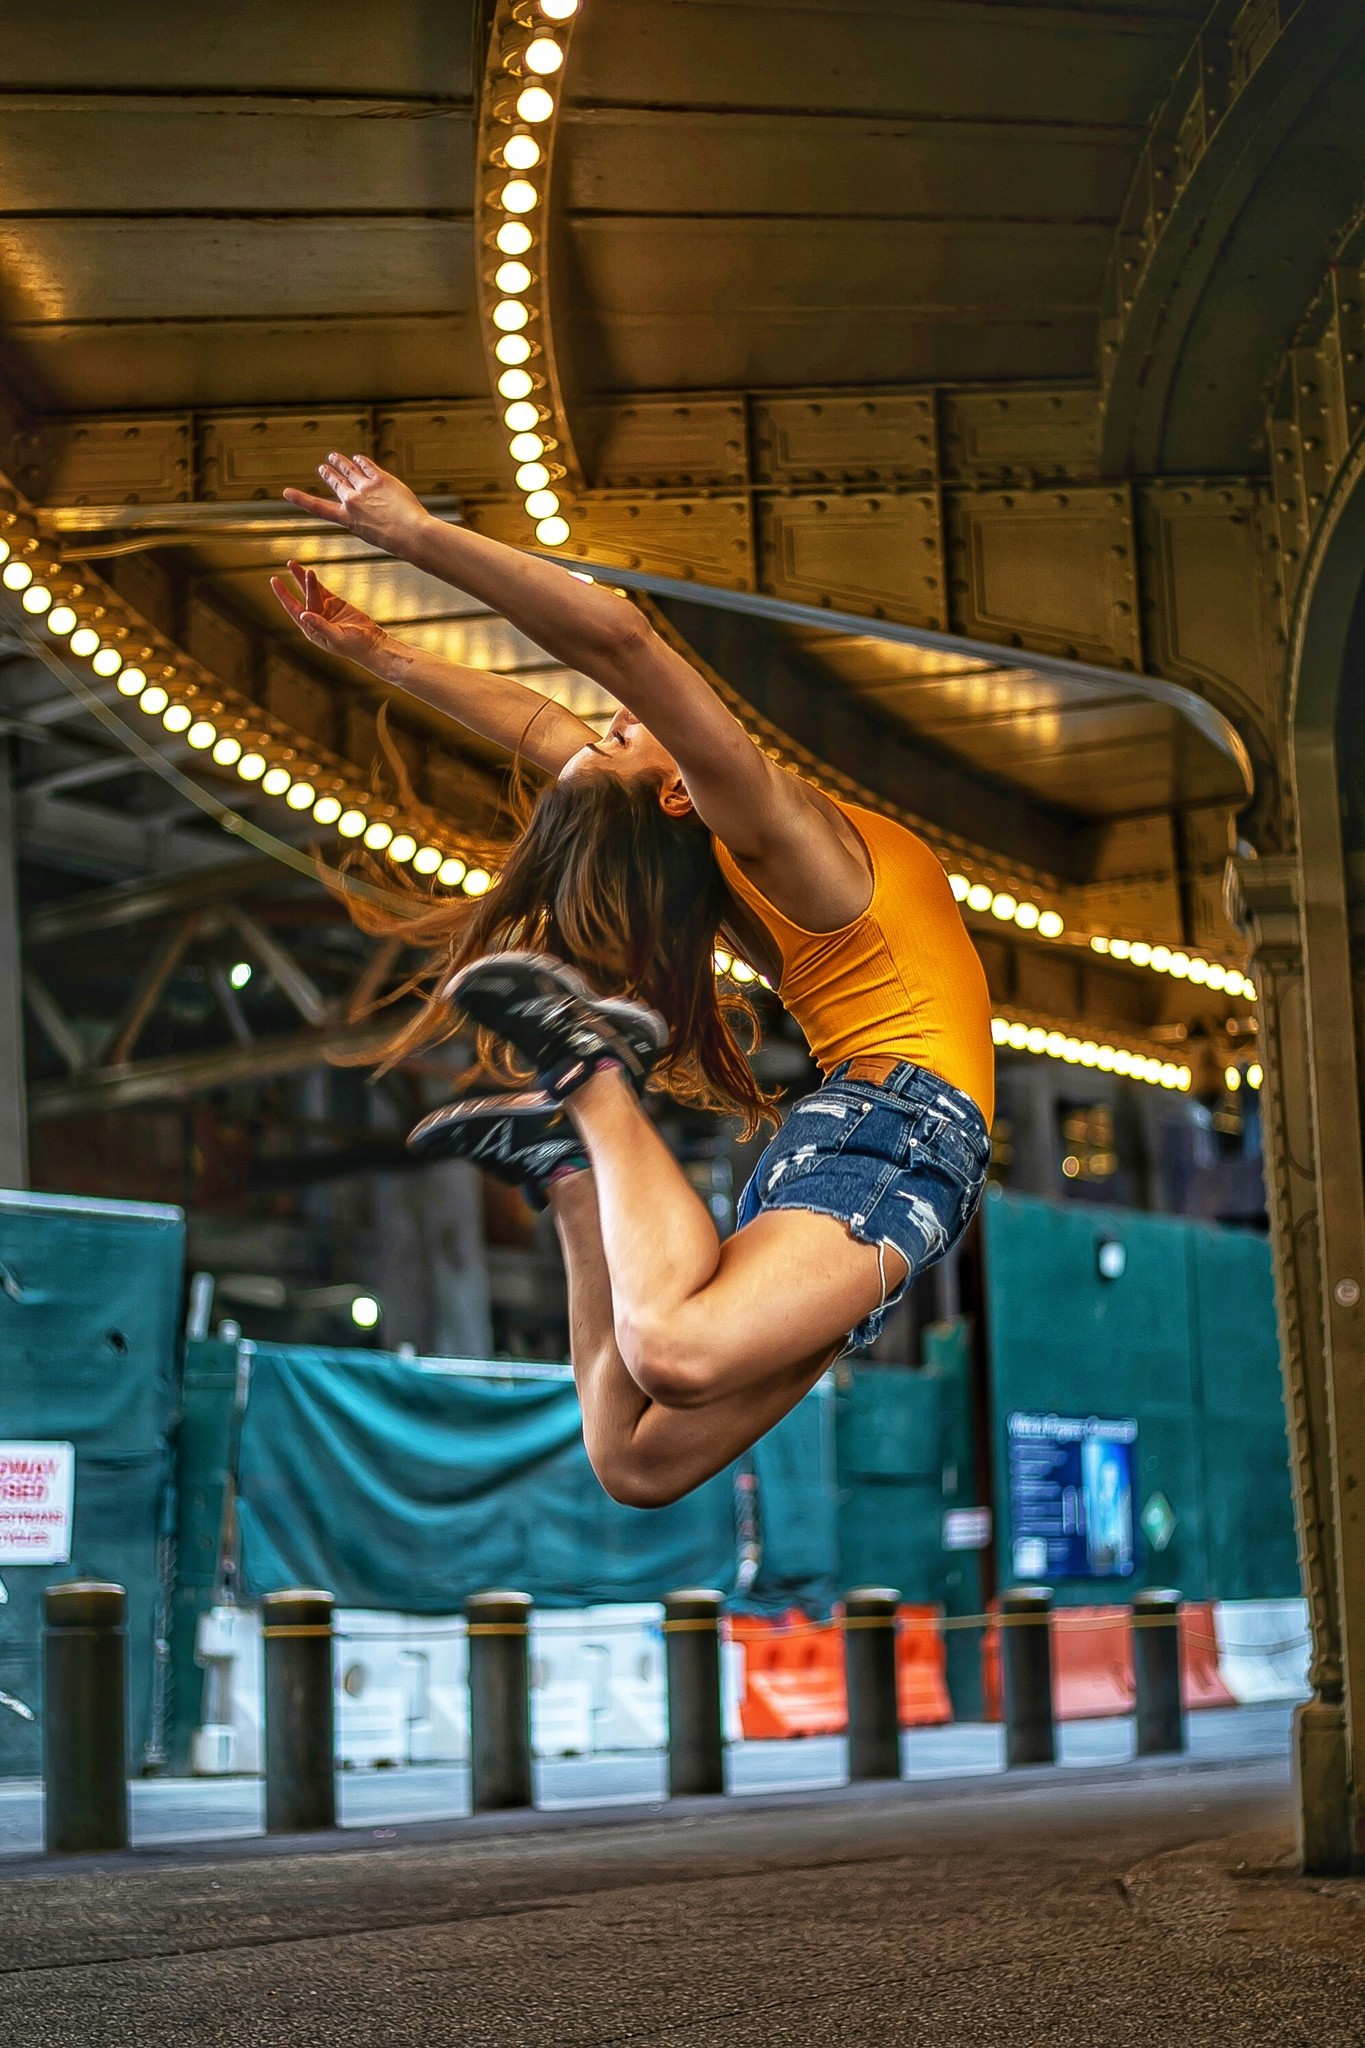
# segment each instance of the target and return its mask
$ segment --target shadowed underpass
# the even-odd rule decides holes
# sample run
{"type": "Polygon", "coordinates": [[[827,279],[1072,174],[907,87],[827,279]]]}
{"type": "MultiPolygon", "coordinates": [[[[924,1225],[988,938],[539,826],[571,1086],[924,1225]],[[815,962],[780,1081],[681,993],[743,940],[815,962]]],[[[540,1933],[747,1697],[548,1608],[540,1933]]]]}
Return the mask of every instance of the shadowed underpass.
{"type": "Polygon", "coordinates": [[[990,1784],[886,1787],[622,1813],[448,1825],[327,1839],[315,1854],[265,1843],[67,1866],[17,1865],[1,1885],[0,2035],[27,2048],[62,2045],[451,2043],[584,2048],[660,2043],[672,2048],[767,2048],[767,2044],[1062,2042],[1073,2048],[1248,2042],[1263,2048],[1365,2043],[1365,1885],[1292,1877],[1289,1776],[1280,1762],[1029,1777],[990,1784]]]}

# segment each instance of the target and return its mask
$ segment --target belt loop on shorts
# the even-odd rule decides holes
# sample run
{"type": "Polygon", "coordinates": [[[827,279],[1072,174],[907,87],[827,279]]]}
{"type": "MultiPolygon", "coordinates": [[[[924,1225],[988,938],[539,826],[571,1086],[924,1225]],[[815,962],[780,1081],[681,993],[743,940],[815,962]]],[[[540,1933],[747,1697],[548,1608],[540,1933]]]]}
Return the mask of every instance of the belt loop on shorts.
{"type": "Polygon", "coordinates": [[[903,1062],[897,1055],[867,1055],[853,1058],[848,1064],[845,1077],[849,1081],[883,1085],[903,1062]]]}

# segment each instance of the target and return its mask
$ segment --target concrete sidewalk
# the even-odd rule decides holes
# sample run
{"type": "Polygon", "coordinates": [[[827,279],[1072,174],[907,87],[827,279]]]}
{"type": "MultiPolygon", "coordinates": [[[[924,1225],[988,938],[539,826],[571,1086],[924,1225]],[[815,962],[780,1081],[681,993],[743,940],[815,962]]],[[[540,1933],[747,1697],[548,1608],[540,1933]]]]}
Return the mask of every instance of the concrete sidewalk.
{"type": "MultiPolygon", "coordinates": [[[[252,1836],[263,1828],[263,1792],[259,1779],[142,1780],[132,1787],[133,1841],[140,1846],[252,1836]]],[[[469,1813],[468,1769],[430,1767],[341,1773],[338,1780],[341,1824],[362,1828],[455,1817],[469,1813]]],[[[548,1811],[622,1801],[652,1803],[664,1797],[665,1769],[662,1754],[643,1752],[545,1761],[537,1767],[537,1802],[548,1811]]],[[[730,1747],[727,1765],[731,1792],[740,1795],[838,1787],[846,1781],[846,1750],[842,1738],[820,1738],[803,1741],[741,1743],[730,1747]]],[[[1201,1711],[1188,1717],[1189,1753],[1194,1760],[1247,1761],[1288,1755],[1290,1708],[1286,1706],[1201,1711]]],[[[910,1780],[993,1774],[1003,1771],[1003,1732],[997,1724],[957,1724],[907,1732],[902,1743],[903,1774],[910,1780]]],[[[1128,1718],[1063,1724],[1059,1730],[1059,1759],[1068,1769],[1120,1763],[1133,1754],[1133,1723],[1128,1718]]],[[[0,1782],[0,1857],[38,1852],[42,1842],[41,1787],[36,1780],[0,1782]]]]}
{"type": "Polygon", "coordinates": [[[1359,2048],[1365,2036],[1365,1885],[1306,1883],[1290,1875],[1288,1767],[1278,1762],[1077,1769],[679,1805],[660,1813],[530,1816],[512,1831],[469,1822],[446,1824],[445,1839],[330,1837],[324,1854],[263,1844],[153,1852],[0,1881],[0,2036],[30,2048],[355,2047],[356,2042],[467,2048],[861,2048],[1062,2043],[1075,2048],[1359,2048]]]}

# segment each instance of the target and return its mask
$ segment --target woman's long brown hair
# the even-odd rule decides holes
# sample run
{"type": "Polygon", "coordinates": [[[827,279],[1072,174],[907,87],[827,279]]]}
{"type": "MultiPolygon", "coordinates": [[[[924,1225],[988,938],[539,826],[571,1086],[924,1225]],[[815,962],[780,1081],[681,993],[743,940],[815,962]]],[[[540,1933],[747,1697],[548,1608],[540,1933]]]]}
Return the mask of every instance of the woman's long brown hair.
{"type": "MultiPolygon", "coordinates": [[[[547,952],[575,966],[601,994],[633,996],[660,1012],[672,1030],[668,1053],[656,1071],[659,1083],[680,1101],[742,1117],[746,1137],[774,1113],[732,1028],[738,1021],[752,1047],[759,1031],[753,1007],[735,990],[719,991],[712,958],[730,898],[707,829],[694,814],[672,818],[661,805],[658,780],[603,774],[551,783],[532,798],[519,777],[509,801],[523,828],[510,847],[502,850],[497,884],[479,900],[454,895],[402,916],[352,898],[351,914],[365,930],[427,949],[430,961],[407,986],[422,997],[418,1013],[395,1032],[380,1056],[385,1067],[457,1033],[464,1022],[441,992],[459,966],[492,952],[521,949],[547,952]]],[[[516,1071],[482,1033],[479,1047],[481,1067],[511,1077],[516,1071]]]]}

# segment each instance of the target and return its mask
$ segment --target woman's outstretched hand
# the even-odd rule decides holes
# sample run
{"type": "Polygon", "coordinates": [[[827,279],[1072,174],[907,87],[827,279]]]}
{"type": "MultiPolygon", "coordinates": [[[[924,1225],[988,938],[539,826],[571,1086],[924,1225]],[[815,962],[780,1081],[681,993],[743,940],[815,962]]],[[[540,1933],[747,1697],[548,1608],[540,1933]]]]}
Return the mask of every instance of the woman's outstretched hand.
{"type": "Polygon", "coordinates": [[[281,605],[314,645],[378,674],[384,673],[396,643],[367,613],[325,587],[313,570],[292,559],[288,565],[292,581],[280,576],[271,577],[271,586],[281,605]]]}
{"type": "Polygon", "coordinates": [[[335,495],[331,498],[317,497],[293,488],[285,488],[283,498],[305,512],[340,526],[386,552],[403,554],[409,540],[428,516],[415,494],[400,480],[363,455],[346,456],[334,451],[318,467],[319,475],[335,495]]]}

